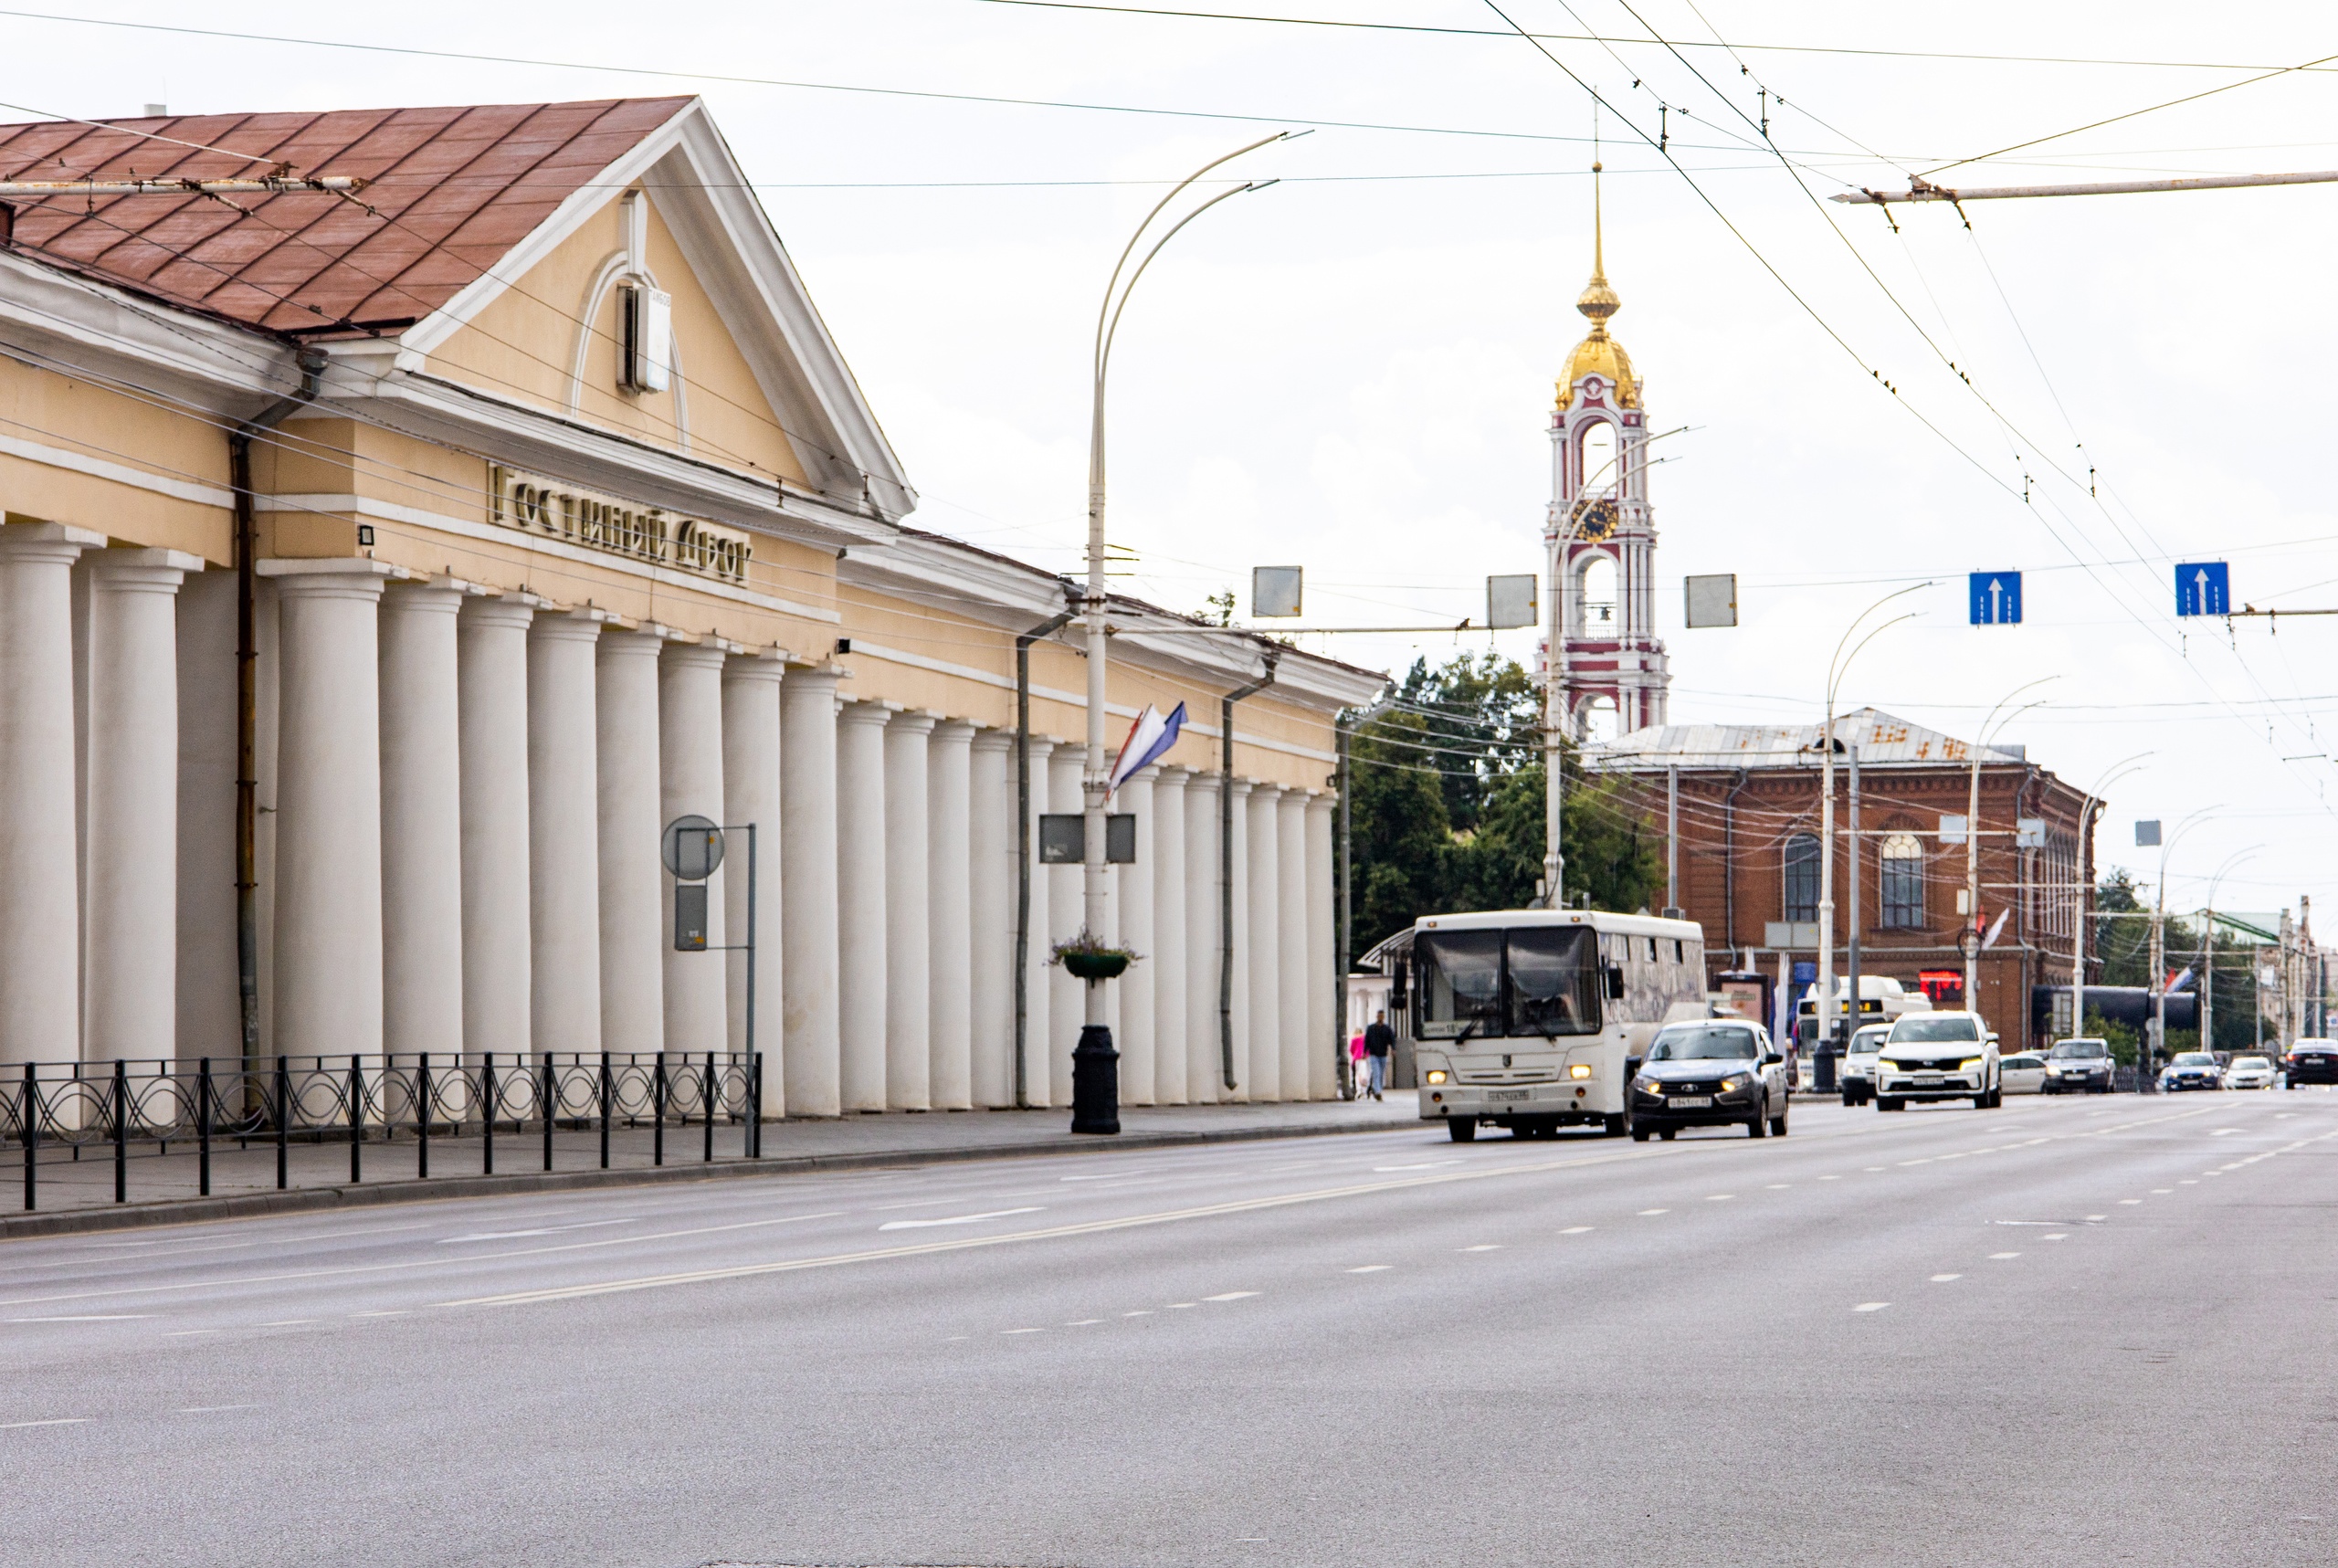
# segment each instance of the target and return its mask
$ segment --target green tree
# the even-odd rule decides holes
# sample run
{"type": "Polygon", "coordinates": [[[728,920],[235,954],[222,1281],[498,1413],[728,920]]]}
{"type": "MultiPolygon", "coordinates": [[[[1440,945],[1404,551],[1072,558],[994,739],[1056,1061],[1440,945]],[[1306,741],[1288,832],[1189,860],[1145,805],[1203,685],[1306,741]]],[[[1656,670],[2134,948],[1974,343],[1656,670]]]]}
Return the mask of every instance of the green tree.
{"type": "MultiPolygon", "coordinates": [[[[1383,711],[1358,730],[1353,742],[1356,938],[1359,952],[1429,912],[1525,907],[1534,900],[1546,842],[1539,696],[1522,668],[1496,655],[1459,655],[1439,668],[1416,661],[1383,711]]],[[[1594,908],[1631,910],[1649,905],[1663,883],[1659,833],[1643,816],[1620,781],[1582,778],[1571,742],[1562,749],[1568,777],[1564,810],[1567,895],[1589,894],[1594,908]]]]}

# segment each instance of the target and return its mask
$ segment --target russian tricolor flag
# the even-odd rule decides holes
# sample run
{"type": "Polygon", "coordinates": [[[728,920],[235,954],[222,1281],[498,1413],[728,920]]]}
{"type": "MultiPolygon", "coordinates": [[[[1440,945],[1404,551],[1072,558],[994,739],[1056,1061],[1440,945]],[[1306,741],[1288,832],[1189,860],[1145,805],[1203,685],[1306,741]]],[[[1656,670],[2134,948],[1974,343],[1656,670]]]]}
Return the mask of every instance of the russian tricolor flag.
{"type": "Polygon", "coordinates": [[[1186,717],[1185,703],[1181,702],[1165,718],[1150,703],[1137,716],[1109,775],[1107,793],[1108,799],[1122,784],[1168,752],[1178,739],[1186,717]]]}

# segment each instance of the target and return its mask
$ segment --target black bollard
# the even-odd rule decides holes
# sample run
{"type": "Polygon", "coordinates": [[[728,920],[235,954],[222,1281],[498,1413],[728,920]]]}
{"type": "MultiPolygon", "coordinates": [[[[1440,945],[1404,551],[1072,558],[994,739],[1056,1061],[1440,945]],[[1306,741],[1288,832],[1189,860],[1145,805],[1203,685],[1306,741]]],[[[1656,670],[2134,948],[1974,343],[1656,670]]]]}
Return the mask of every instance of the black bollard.
{"type": "Polygon", "coordinates": [[[1122,1131],[1118,1112],[1118,1053],[1113,1045],[1110,1028],[1101,1025],[1086,1025],[1073,1052],[1073,1112],[1070,1131],[1075,1134],[1117,1134],[1122,1131]]]}

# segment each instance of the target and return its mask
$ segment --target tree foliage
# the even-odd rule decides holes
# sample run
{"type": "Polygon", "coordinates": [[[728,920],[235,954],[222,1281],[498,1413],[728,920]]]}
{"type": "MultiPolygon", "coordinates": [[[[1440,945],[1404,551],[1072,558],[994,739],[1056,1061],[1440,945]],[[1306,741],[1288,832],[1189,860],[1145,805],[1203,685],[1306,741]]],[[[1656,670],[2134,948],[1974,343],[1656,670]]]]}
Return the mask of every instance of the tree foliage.
{"type": "MultiPolygon", "coordinates": [[[[1393,704],[1359,730],[1352,745],[1354,762],[1353,814],[1357,951],[1364,951],[1426,913],[1527,907],[1534,898],[1546,845],[1540,695],[1524,668],[1498,654],[1464,654],[1436,668],[1418,661],[1396,687],[1393,704]]],[[[1617,780],[1584,780],[1572,744],[1563,747],[1565,889],[1570,898],[1587,892],[1595,908],[1632,910],[1648,906],[1662,885],[1661,832],[1643,818],[1617,780]]]]}

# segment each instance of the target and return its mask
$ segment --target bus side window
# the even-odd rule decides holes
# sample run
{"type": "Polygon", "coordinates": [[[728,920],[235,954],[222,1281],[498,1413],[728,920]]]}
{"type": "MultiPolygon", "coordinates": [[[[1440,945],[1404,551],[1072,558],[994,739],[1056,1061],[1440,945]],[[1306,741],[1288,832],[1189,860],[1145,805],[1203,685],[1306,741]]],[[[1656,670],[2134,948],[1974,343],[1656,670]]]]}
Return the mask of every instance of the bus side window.
{"type": "Polygon", "coordinates": [[[1685,949],[1684,942],[1680,939],[1675,939],[1673,942],[1674,952],[1673,955],[1675,963],[1685,963],[1685,949]]]}
{"type": "Polygon", "coordinates": [[[1647,944],[1647,958],[1649,963],[1655,963],[1658,959],[1657,940],[1652,936],[1646,939],[1647,944]]]}

